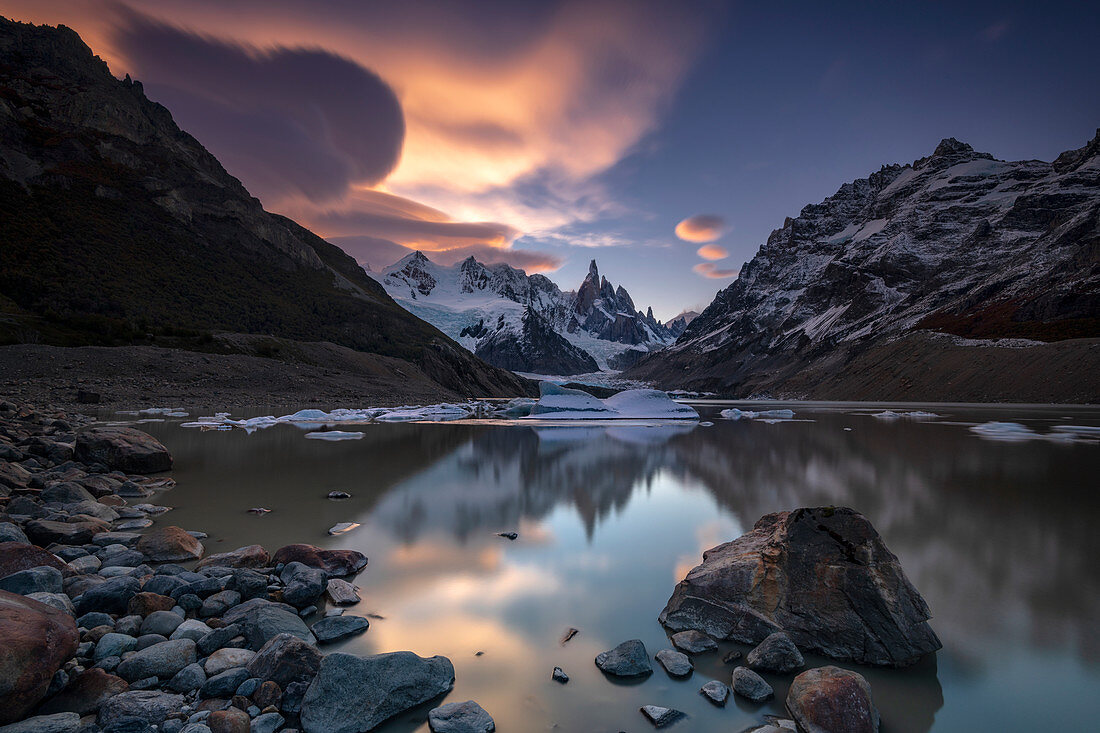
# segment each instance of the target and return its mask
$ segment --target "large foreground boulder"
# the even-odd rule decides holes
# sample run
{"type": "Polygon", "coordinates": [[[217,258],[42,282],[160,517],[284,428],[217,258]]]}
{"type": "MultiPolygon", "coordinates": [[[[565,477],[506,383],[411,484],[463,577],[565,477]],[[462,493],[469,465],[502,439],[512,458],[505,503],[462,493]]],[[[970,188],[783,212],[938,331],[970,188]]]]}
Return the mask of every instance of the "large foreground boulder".
{"type": "Polygon", "coordinates": [[[362,657],[337,652],[325,657],[318,673],[308,688],[302,703],[301,720],[305,733],[359,733],[372,730],[388,719],[451,690],[455,679],[454,668],[450,660],[442,656],[422,658],[411,652],[395,652],[362,657]]]}
{"type": "Polygon", "coordinates": [[[112,469],[132,474],[146,474],[170,470],[172,466],[172,458],[165,446],[147,433],[132,428],[122,427],[96,427],[81,432],[77,437],[75,449],[75,459],[88,464],[100,463],[112,469]]]}
{"type": "Polygon", "coordinates": [[[785,631],[800,649],[843,660],[886,666],[906,666],[943,646],[927,622],[931,615],[927,604],[906,577],[898,561],[866,518],[852,509],[827,507],[766,514],[747,535],[704,552],[703,563],[691,570],[677,586],[659,620],[674,632],[693,628],[716,638],[756,644],[775,632],[785,631]]]}
{"type": "Polygon", "coordinates": [[[22,542],[12,541],[8,542],[0,542],[0,579],[19,572],[37,567],[52,567],[62,571],[67,569],[66,563],[51,553],[37,546],[22,542]]]}
{"type": "Polygon", "coordinates": [[[77,626],[71,616],[39,602],[5,591],[0,591],[0,725],[10,723],[21,718],[44,697],[55,672],[76,653],[78,642],[77,626]]]}
{"type": "Polygon", "coordinates": [[[865,678],[857,673],[832,666],[827,666],[804,671],[793,680],[786,699],[787,709],[798,725],[799,730],[808,733],[877,733],[879,726],[880,716],[872,701],[870,687],[865,678]]]}

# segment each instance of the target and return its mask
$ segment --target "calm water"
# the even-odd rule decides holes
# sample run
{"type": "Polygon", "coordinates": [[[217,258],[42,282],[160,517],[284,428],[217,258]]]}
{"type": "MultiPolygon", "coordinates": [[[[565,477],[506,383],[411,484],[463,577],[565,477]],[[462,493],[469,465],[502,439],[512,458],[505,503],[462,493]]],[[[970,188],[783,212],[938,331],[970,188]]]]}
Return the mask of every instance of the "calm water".
{"type": "MultiPolygon", "coordinates": [[[[177,508],[161,520],[210,533],[208,553],[259,542],[272,550],[291,541],[358,549],[371,561],[357,581],[364,600],[347,613],[379,615],[365,635],[330,648],[363,654],[406,649],[451,657],[458,677],[451,701],[475,699],[492,714],[502,731],[651,731],[637,709],[645,703],[676,707],[690,715],[676,730],[738,731],[782,710],[789,678],[765,675],[778,697],[763,706],[733,699],[725,709],[713,708],[697,691],[710,678],[729,683],[731,667],[720,662],[725,650],[695,658],[696,672],[686,681],[671,680],[661,668],[640,684],[615,684],[594,667],[593,656],[629,638],[642,638],[651,654],[670,644],[656,618],[676,583],[709,547],[741,535],[764,513],[810,505],[850,505],[871,519],[930,605],[944,650],[914,668],[899,671],[855,667],[869,679],[887,732],[1088,730],[1100,716],[1100,537],[1097,531],[1100,444],[1040,441],[1001,444],[976,436],[966,426],[990,420],[1015,420],[1044,431],[1057,424],[1100,425],[1100,409],[931,407],[940,420],[886,422],[869,416],[880,409],[857,405],[792,405],[804,422],[723,421],[716,402],[698,407],[713,426],[538,428],[490,423],[365,425],[362,441],[307,441],[296,427],[282,425],[252,434],[181,429],[176,421],[144,424],[174,452],[178,487],[154,500],[177,508]],[[340,521],[360,522],[359,530],[329,538],[326,529],[340,521]],[[556,664],[572,677],[565,687],[549,679],[556,664]],[[339,502],[324,498],[331,489],[349,490],[354,498],[339,502]],[[581,632],[564,647],[558,640],[569,626],[581,632]],[[508,529],[521,533],[514,543],[493,534],[508,529]],[[273,510],[263,517],[244,513],[256,505],[273,510]]],[[[386,731],[427,730],[425,709],[390,724],[386,731]]]]}

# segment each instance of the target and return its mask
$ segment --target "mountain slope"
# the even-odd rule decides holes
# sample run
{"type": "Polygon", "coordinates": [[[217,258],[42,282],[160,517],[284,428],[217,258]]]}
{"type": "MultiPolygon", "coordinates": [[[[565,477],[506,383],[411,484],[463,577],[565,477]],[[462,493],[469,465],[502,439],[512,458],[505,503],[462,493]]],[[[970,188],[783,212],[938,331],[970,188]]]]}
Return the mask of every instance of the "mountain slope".
{"type": "Polygon", "coordinates": [[[146,98],[139,82],[116,80],[73,30],[0,21],[0,228],[5,234],[0,253],[0,305],[6,316],[0,339],[59,341],[68,345],[146,343],[157,336],[198,337],[211,331],[255,333],[306,341],[329,341],[361,351],[407,360],[445,387],[463,394],[515,394],[526,390],[521,379],[478,361],[439,331],[401,309],[347,254],[288,219],[268,213],[195,139],[177,127],[166,109],[146,98]]]}
{"type": "Polygon", "coordinates": [[[625,359],[628,363],[673,341],[673,332],[653,317],[651,308],[643,315],[622,286],[617,288],[600,275],[594,260],[586,277],[576,291],[564,291],[542,274],[529,275],[506,264],[484,265],[471,257],[451,267],[436,264],[421,252],[415,252],[373,275],[396,301],[496,366],[546,374],[576,374],[545,370],[571,363],[575,369],[583,359],[572,352],[578,349],[595,359],[599,369],[614,368],[625,359]],[[506,361],[497,361],[494,354],[505,354],[499,348],[484,349],[481,344],[503,329],[510,333],[547,334],[537,348],[525,348],[511,354],[506,361]],[[520,320],[528,309],[564,340],[550,338],[545,329],[524,329],[520,320]],[[541,356],[518,367],[514,357],[524,353],[541,356]]]}
{"type": "MultiPolygon", "coordinates": [[[[929,330],[975,339],[1024,339],[1040,342],[1100,337],[1100,132],[1086,147],[1065,153],[1052,163],[1037,161],[1003,162],[953,139],[943,140],[932,155],[909,165],[886,166],[869,177],[849,183],[824,202],[808,206],[773,233],[741,273],[682,334],[673,346],[642,361],[627,375],[662,385],[744,395],[762,392],[806,396],[820,395],[820,386],[841,379],[859,355],[899,339],[909,339],[912,349],[943,349],[965,343],[955,339],[914,339],[914,333],[929,330]]],[[[988,379],[1011,372],[1019,360],[1006,353],[982,367],[988,379]]],[[[1083,347],[1080,373],[1099,367],[1094,350],[1083,347]]],[[[910,375],[910,381],[944,379],[951,375],[910,375]]],[[[878,398],[904,398],[905,389],[895,390],[878,398]]],[[[1073,387],[1074,375],[1053,375],[1073,387]]],[[[970,343],[976,350],[991,345],[970,343]]]]}

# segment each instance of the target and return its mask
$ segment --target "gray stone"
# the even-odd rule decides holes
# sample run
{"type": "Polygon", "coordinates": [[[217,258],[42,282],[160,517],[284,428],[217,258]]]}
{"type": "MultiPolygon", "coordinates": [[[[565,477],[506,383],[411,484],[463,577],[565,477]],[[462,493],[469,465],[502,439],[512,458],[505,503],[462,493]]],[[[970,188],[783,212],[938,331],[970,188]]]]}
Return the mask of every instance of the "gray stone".
{"type": "Polygon", "coordinates": [[[94,628],[101,625],[113,625],[113,620],[109,614],[101,612],[91,612],[78,617],[77,622],[78,626],[88,629],[94,628]]]}
{"type": "Polygon", "coordinates": [[[717,642],[707,635],[692,629],[682,631],[671,635],[671,640],[674,646],[681,651],[690,654],[697,654],[717,650],[717,642]]]}
{"type": "Polygon", "coordinates": [[[689,657],[681,652],[670,649],[662,649],[655,656],[656,659],[669,674],[675,677],[685,677],[691,674],[694,668],[692,663],[689,657]]]}
{"type": "Polygon", "coordinates": [[[40,566],[16,572],[0,579],[0,589],[21,595],[27,595],[31,593],[62,593],[62,574],[57,568],[48,566],[40,566]]]}
{"type": "Polygon", "coordinates": [[[360,733],[374,728],[390,718],[451,690],[454,685],[454,667],[446,657],[422,658],[411,652],[394,652],[364,657],[335,653],[324,658],[320,670],[307,690],[302,704],[301,719],[305,733],[360,733]]]}
{"type": "Polygon", "coordinates": [[[211,654],[204,663],[203,667],[206,675],[216,675],[230,669],[248,666],[257,653],[248,649],[224,648],[211,654]]]}
{"type": "Polygon", "coordinates": [[[242,630],[240,624],[229,624],[229,625],[213,630],[200,638],[197,642],[197,649],[199,654],[205,656],[209,655],[219,649],[226,647],[236,637],[242,634],[242,630]]]}
{"type": "Polygon", "coordinates": [[[311,567],[299,562],[291,562],[286,565],[280,575],[280,579],[285,585],[283,592],[283,600],[296,608],[302,608],[314,604],[325,592],[328,580],[328,576],[323,570],[311,567]]]}
{"type": "Polygon", "coordinates": [[[311,631],[297,614],[288,612],[272,604],[273,605],[259,607],[245,617],[241,623],[243,632],[251,649],[258,650],[271,639],[282,633],[288,633],[310,643],[314,643],[315,639],[311,631]]]}
{"type": "Polygon", "coordinates": [[[259,715],[252,720],[250,724],[250,733],[273,733],[283,726],[285,722],[283,716],[276,712],[267,713],[259,715]]]}
{"type": "Polygon", "coordinates": [[[176,638],[171,635],[185,622],[184,618],[170,611],[154,611],[144,618],[140,628],[142,634],[159,634],[167,637],[176,638]]]}
{"type": "Polygon", "coordinates": [[[96,557],[92,555],[86,555],[72,560],[67,563],[74,573],[80,574],[95,573],[101,566],[101,561],[96,557]]]}
{"type": "Polygon", "coordinates": [[[74,454],[77,460],[87,464],[101,463],[111,469],[118,470],[131,474],[144,474],[168,471],[172,466],[172,459],[167,449],[158,441],[148,434],[136,429],[127,427],[96,427],[81,432],[77,437],[74,454]]]}
{"type": "Polygon", "coordinates": [[[119,577],[109,579],[87,590],[73,601],[78,614],[84,614],[92,611],[125,614],[130,600],[141,588],[140,582],[136,578],[130,577],[119,577]]]}
{"type": "Polygon", "coordinates": [[[128,718],[135,718],[148,724],[159,725],[170,715],[179,712],[185,703],[184,696],[156,691],[127,691],[109,698],[100,707],[97,717],[97,724],[106,729],[128,718]]]}
{"type": "Polygon", "coordinates": [[[649,659],[648,653],[640,640],[634,639],[622,643],[613,649],[600,653],[595,659],[596,666],[609,675],[625,677],[635,677],[647,675],[652,673],[652,666],[649,659]]]}
{"type": "Polygon", "coordinates": [[[730,692],[730,688],[726,685],[716,680],[712,680],[704,684],[700,689],[700,693],[717,706],[724,707],[728,699],[730,692]]]}
{"type": "Polygon", "coordinates": [[[212,630],[208,625],[197,619],[186,619],[175,628],[168,637],[173,640],[184,639],[190,639],[197,642],[211,632],[212,630]]]}
{"type": "Polygon", "coordinates": [[[257,653],[247,667],[251,675],[264,681],[272,681],[285,689],[294,681],[311,681],[320,669],[322,656],[316,647],[291,634],[279,634],[268,641],[257,653]]]}
{"type": "Polygon", "coordinates": [[[95,497],[81,485],[74,482],[60,482],[48,486],[41,491],[41,498],[43,502],[56,502],[62,504],[74,504],[85,501],[95,501],[95,497]]]}
{"type": "Polygon", "coordinates": [[[196,661],[195,641],[188,639],[179,639],[158,644],[135,653],[118,665],[118,674],[126,680],[131,681],[153,676],[163,679],[170,679],[182,669],[196,661]]]}
{"type": "Polygon", "coordinates": [[[159,643],[161,643],[169,640],[168,638],[160,634],[145,634],[137,638],[137,643],[134,649],[136,651],[144,649],[159,643]]]}
{"type": "Polygon", "coordinates": [[[662,728],[676,722],[686,716],[680,711],[670,708],[653,705],[646,705],[639,708],[643,715],[657,728],[662,728]]]}
{"type": "Polygon", "coordinates": [[[143,619],[140,615],[127,615],[119,618],[114,624],[114,628],[115,632],[125,634],[136,637],[141,635],[141,626],[143,619]]]}
{"type": "Polygon", "coordinates": [[[333,643],[366,632],[369,626],[368,619],[357,616],[340,616],[321,619],[312,626],[312,630],[319,644],[333,643]]]}
{"type": "Polygon", "coordinates": [[[168,683],[167,686],[171,691],[179,693],[186,693],[200,688],[206,681],[206,676],[202,666],[196,662],[185,667],[174,675],[168,683]]]}
{"type": "Polygon", "coordinates": [[[221,616],[231,608],[239,604],[242,599],[241,594],[236,591],[230,590],[225,590],[216,593],[206,598],[200,608],[200,616],[205,617],[221,616]]]}
{"type": "Polygon", "coordinates": [[[75,608],[70,599],[65,593],[56,593],[36,592],[25,594],[27,598],[34,600],[64,612],[75,617],[75,608]]]}
{"type": "Polygon", "coordinates": [[[103,635],[96,644],[93,660],[98,661],[108,657],[115,656],[121,657],[126,652],[134,650],[138,640],[132,636],[124,634],[111,632],[103,635]]]}
{"type": "Polygon", "coordinates": [[[80,714],[73,712],[62,712],[51,714],[34,716],[20,721],[0,727],[0,733],[74,733],[81,728],[80,714]]]}
{"type": "Polygon", "coordinates": [[[0,522],[0,542],[18,542],[24,544],[30,544],[29,540],[24,532],[16,524],[9,522],[0,522]]]}
{"type": "Polygon", "coordinates": [[[805,666],[803,657],[789,636],[783,632],[777,632],[768,636],[756,647],[746,655],[746,664],[752,669],[785,674],[805,666]]]}
{"type": "Polygon", "coordinates": [[[490,733],[495,730],[495,723],[489,714],[475,701],[449,703],[436,708],[429,712],[429,728],[434,733],[490,733]]]}
{"type": "Polygon", "coordinates": [[[248,670],[242,667],[238,667],[210,676],[200,690],[199,696],[204,699],[215,698],[228,698],[234,695],[238,687],[250,677],[248,670]]]}
{"type": "Polygon", "coordinates": [[[774,690],[761,676],[747,667],[740,666],[733,669],[732,680],[732,688],[735,693],[755,702],[761,702],[770,698],[774,695],[774,690]]]}
{"type": "Polygon", "coordinates": [[[569,676],[563,671],[561,667],[554,667],[552,674],[552,680],[553,680],[562,684],[565,684],[569,682],[569,676]]]}

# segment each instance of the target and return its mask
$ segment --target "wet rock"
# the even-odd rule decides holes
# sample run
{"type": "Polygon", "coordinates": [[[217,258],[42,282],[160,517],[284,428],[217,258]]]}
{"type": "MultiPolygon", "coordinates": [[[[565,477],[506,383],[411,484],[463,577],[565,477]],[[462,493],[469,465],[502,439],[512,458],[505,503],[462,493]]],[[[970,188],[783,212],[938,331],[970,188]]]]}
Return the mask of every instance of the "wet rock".
{"type": "Polygon", "coordinates": [[[747,667],[739,666],[734,669],[732,677],[732,686],[735,693],[755,702],[761,702],[770,698],[774,695],[774,690],[760,675],[747,667]]]}
{"type": "Polygon", "coordinates": [[[326,586],[326,593],[333,604],[339,606],[343,606],[354,605],[360,602],[360,597],[355,586],[344,580],[337,578],[329,579],[326,586]]]}
{"type": "Polygon", "coordinates": [[[21,542],[0,542],[0,579],[18,572],[38,567],[52,567],[62,571],[66,570],[66,563],[53,554],[37,546],[21,542]]]}
{"type": "Polygon", "coordinates": [[[663,728],[676,722],[686,716],[680,711],[670,708],[653,705],[645,705],[640,708],[641,713],[657,728],[663,728]]]}
{"type": "Polygon", "coordinates": [[[29,540],[24,532],[17,525],[10,522],[0,522],[0,543],[7,542],[15,542],[25,544],[29,544],[29,540]]]}
{"type": "Polygon", "coordinates": [[[250,733],[250,720],[246,712],[231,706],[227,709],[212,712],[205,722],[212,733],[250,733]]]}
{"type": "Polygon", "coordinates": [[[285,689],[294,681],[311,681],[321,667],[322,654],[312,645],[295,636],[288,634],[279,634],[268,641],[256,654],[247,667],[251,675],[262,680],[274,682],[285,689]]]}
{"type": "Polygon", "coordinates": [[[372,729],[390,718],[451,690],[454,685],[454,669],[449,659],[441,656],[422,658],[410,652],[395,652],[364,657],[335,653],[324,658],[320,670],[307,690],[302,704],[301,719],[305,733],[358,733],[372,729]]]}
{"type": "Polygon", "coordinates": [[[140,633],[144,635],[149,634],[157,634],[169,638],[184,621],[183,617],[170,611],[155,611],[150,614],[141,622],[140,633]]]}
{"type": "Polygon", "coordinates": [[[674,646],[681,651],[690,654],[696,654],[717,650],[717,642],[708,636],[695,630],[687,630],[676,633],[671,636],[671,640],[674,646]]]}
{"type": "Polygon", "coordinates": [[[489,714],[475,701],[449,703],[429,711],[429,728],[434,733],[490,733],[495,730],[495,723],[489,714]]]}
{"type": "Polygon", "coordinates": [[[199,697],[204,698],[221,698],[234,696],[237,688],[249,678],[249,672],[243,668],[234,668],[209,676],[200,690],[199,697]]]}
{"type": "Polygon", "coordinates": [[[10,574],[0,579],[0,589],[21,595],[28,595],[34,593],[62,593],[62,572],[56,568],[47,566],[40,566],[10,574]]]}
{"type": "Polygon", "coordinates": [[[703,685],[700,689],[700,694],[704,695],[710,702],[720,707],[724,707],[728,699],[730,692],[730,688],[726,685],[716,680],[712,680],[703,685]]]}
{"type": "MultiPolygon", "coordinates": [[[[127,613],[131,615],[147,616],[154,612],[161,611],[169,611],[176,605],[176,601],[169,596],[150,592],[143,592],[136,593],[130,600],[127,607],[127,613]]],[[[145,587],[149,587],[147,582],[145,587]]]]}
{"type": "Polygon", "coordinates": [[[62,712],[74,712],[80,715],[94,714],[107,699],[128,690],[129,686],[123,679],[98,668],[90,668],[76,676],[64,690],[49,699],[38,708],[38,712],[44,714],[62,712]]]}
{"type": "Polygon", "coordinates": [[[90,464],[100,463],[111,469],[133,474],[147,474],[170,470],[172,466],[172,459],[166,447],[147,433],[129,427],[96,427],[81,432],[77,437],[75,448],[75,458],[83,463],[90,464]]]}
{"type": "Polygon", "coordinates": [[[0,727],[0,733],[76,733],[81,727],[80,715],[74,712],[61,712],[59,713],[39,715],[14,723],[0,727]]]}
{"type": "Polygon", "coordinates": [[[358,616],[339,616],[319,620],[311,628],[319,644],[333,643],[365,632],[369,626],[368,619],[358,616]]]}
{"type": "Polygon", "coordinates": [[[776,632],[767,637],[745,656],[746,663],[751,669],[774,672],[780,674],[785,674],[800,668],[804,665],[804,658],[788,635],[782,632],[776,632]]]}
{"type": "Polygon", "coordinates": [[[72,617],[47,605],[4,591],[0,591],[0,690],[0,725],[10,723],[20,718],[44,697],[57,670],[76,653],[78,642],[77,627],[72,617]]]}
{"type": "Polygon", "coordinates": [[[669,674],[675,677],[685,677],[691,674],[694,668],[692,663],[688,656],[680,652],[669,649],[661,649],[655,656],[656,659],[669,674]]]}
{"type": "Polygon", "coordinates": [[[637,677],[652,674],[652,668],[647,651],[640,640],[634,639],[622,643],[613,649],[603,652],[596,656],[595,663],[605,673],[622,677],[637,677]]]}
{"type": "Polygon", "coordinates": [[[206,557],[196,565],[196,570],[208,567],[217,566],[235,568],[261,568],[269,566],[271,558],[268,552],[260,545],[249,545],[227,552],[210,555],[206,557]]]}
{"type": "Polygon", "coordinates": [[[185,698],[180,695],[148,690],[149,691],[127,691],[109,698],[101,705],[97,717],[97,723],[101,728],[108,730],[128,719],[136,719],[148,725],[160,725],[170,715],[178,712],[185,705],[185,698]]]}
{"type": "Polygon", "coordinates": [[[301,618],[272,604],[259,607],[245,617],[240,623],[249,648],[258,651],[271,639],[281,634],[289,634],[310,643],[315,643],[315,638],[301,618]]]}
{"type": "Polygon", "coordinates": [[[323,570],[306,565],[300,562],[291,562],[286,565],[280,575],[280,579],[284,584],[282,595],[284,601],[297,608],[303,608],[313,604],[324,594],[328,579],[327,575],[323,570]]]}
{"type": "Polygon", "coordinates": [[[272,558],[272,564],[289,564],[293,562],[299,562],[311,567],[323,570],[331,577],[343,577],[355,574],[367,565],[367,558],[363,554],[353,550],[325,549],[307,544],[292,544],[280,548],[272,558]]]}
{"type": "Polygon", "coordinates": [[[197,651],[202,656],[207,656],[222,648],[227,647],[233,639],[241,635],[242,631],[240,624],[228,624],[228,625],[215,629],[204,635],[197,640],[197,651]]]}
{"type": "Polygon", "coordinates": [[[271,712],[259,715],[250,722],[251,733],[273,733],[284,725],[285,719],[277,712],[271,712]]]}
{"type": "Polygon", "coordinates": [[[141,635],[141,626],[144,620],[139,616],[133,615],[121,616],[114,624],[114,629],[117,633],[121,633],[136,637],[141,635]]]}
{"type": "Polygon", "coordinates": [[[196,653],[195,642],[189,639],[179,639],[161,643],[136,652],[121,662],[117,669],[119,675],[130,682],[152,676],[162,679],[170,679],[182,669],[196,661],[196,653]]]}
{"type": "Polygon", "coordinates": [[[563,671],[561,667],[554,667],[552,674],[552,680],[553,680],[562,684],[565,684],[569,682],[569,676],[563,671]]]}
{"type": "Polygon", "coordinates": [[[257,571],[245,568],[236,568],[232,572],[226,585],[226,589],[238,592],[243,600],[250,600],[254,598],[263,598],[267,596],[267,577],[257,571]]]}
{"type": "Polygon", "coordinates": [[[175,526],[166,526],[154,530],[142,536],[137,545],[137,549],[151,562],[177,562],[196,559],[202,557],[204,550],[202,543],[184,530],[175,526]]]}
{"type": "Polygon", "coordinates": [[[197,619],[186,619],[169,635],[171,640],[189,639],[196,642],[203,638],[213,630],[210,626],[197,619]]]}
{"type": "Polygon", "coordinates": [[[204,664],[204,670],[207,675],[217,675],[227,670],[239,667],[245,667],[250,664],[256,655],[256,652],[247,649],[225,648],[212,653],[206,660],[204,664]]]}
{"type": "Polygon", "coordinates": [[[203,602],[200,608],[199,615],[203,617],[221,616],[227,611],[241,602],[242,598],[240,593],[232,590],[224,590],[207,597],[203,602]]]}
{"type": "Polygon", "coordinates": [[[108,525],[97,520],[70,522],[37,519],[29,521],[25,526],[26,533],[34,544],[42,546],[48,546],[52,544],[75,545],[81,545],[89,543],[95,535],[108,529],[108,525]]]}
{"type": "Polygon", "coordinates": [[[193,663],[188,665],[174,675],[168,683],[167,686],[169,690],[179,693],[186,693],[200,688],[206,681],[206,675],[201,664],[193,663]]]}
{"type": "Polygon", "coordinates": [[[875,733],[879,729],[880,716],[872,700],[870,687],[863,675],[833,666],[809,669],[795,677],[788,692],[785,705],[800,730],[806,733],[832,733],[839,730],[848,733],[875,733]]]}
{"type": "Polygon", "coordinates": [[[868,521],[852,509],[825,507],[769,514],[759,520],[752,531],[738,539],[707,551],[702,564],[693,569],[677,587],[659,618],[672,631],[695,629],[717,638],[755,644],[776,631],[786,631],[799,648],[835,658],[880,665],[905,666],[942,646],[927,623],[930,613],[926,603],[905,576],[897,560],[868,521]]]}
{"type": "Polygon", "coordinates": [[[120,657],[125,653],[134,650],[137,644],[137,639],[130,635],[112,632],[103,635],[96,644],[95,651],[93,657],[94,661],[99,661],[105,658],[114,656],[120,657]]]}

